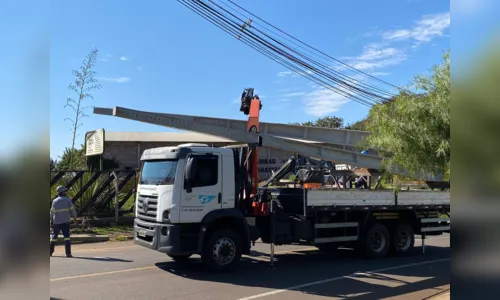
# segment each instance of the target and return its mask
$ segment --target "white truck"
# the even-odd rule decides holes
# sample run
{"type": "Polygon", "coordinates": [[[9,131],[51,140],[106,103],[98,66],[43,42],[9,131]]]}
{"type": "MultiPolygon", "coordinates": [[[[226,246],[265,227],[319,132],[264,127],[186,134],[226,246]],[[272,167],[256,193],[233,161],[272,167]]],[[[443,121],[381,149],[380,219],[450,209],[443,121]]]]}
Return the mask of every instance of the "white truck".
{"type": "Polygon", "coordinates": [[[253,199],[243,197],[247,177],[243,167],[244,149],[214,148],[205,145],[187,144],[175,147],[158,148],[145,150],[141,158],[143,162],[140,182],[137,189],[136,218],[134,223],[135,243],[166,254],[176,260],[184,260],[195,254],[201,255],[202,261],[212,269],[220,270],[233,268],[242,255],[249,253],[252,243],[259,239],[263,242],[277,245],[292,244],[316,245],[321,251],[332,251],[342,245],[356,247],[369,257],[380,258],[391,252],[399,255],[408,253],[413,247],[415,234],[439,234],[449,230],[448,218],[440,218],[450,212],[450,192],[414,191],[399,192],[370,190],[337,190],[293,188],[261,188],[253,199]],[[270,214],[256,215],[252,213],[251,202],[269,203],[270,214]]]}
{"type": "MultiPolygon", "coordinates": [[[[258,240],[270,244],[273,252],[274,245],[297,244],[314,245],[323,251],[334,251],[340,246],[353,246],[368,257],[381,258],[391,252],[398,255],[408,254],[413,247],[416,233],[422,235],[422,250],[425,251],[424,236],[449,231],[450,191],[399,191],[349,188],[333,189],[304,184],[299,187],[270,187],[271,183],[288,173],[305,174],[293,169],[294,162],[292,158],[257,190],[255,177],[258,160],[254,157],[259,147],[280,150],[303,156],[362,168],[378,170],[382,167],[382,160],[372,148],[367,155],[354,150],[357,144],[368,136],[368,132],[258,122],[258,110],[247,109],[250,113],[249,121],[147,112],[119,107],[109,108],[94,108],[94,113],[113,116],[168,127],[218,136],[247,144],[251,147],[215,148],[200,144],[185,144],[174,147],[163,147],[145,150],[142,155],[141,177],[137,188],[136,217],[134,223],[135,243],[166,254],[178,261],[185,260],[194,254],[199,254],[206,265],[215,270],[233,269],[243,254],[248,254],[253,243],[258,240]],[[253,131],[255,124],[261,128],[253,131]]],[[[255,107],[261,107],[258,97],[248,97],[248,89],[242,94],[242,106],[249,103],[255,107]]],[[[421,174],[420,178],[433,186],[439,186],[440,179],[421,174]]],[[[350,175],[357,171],[352,170],[334,171],[350,175]]],[[[404,174],[404,170],[394,169],[395,173],[404,174]]]]}

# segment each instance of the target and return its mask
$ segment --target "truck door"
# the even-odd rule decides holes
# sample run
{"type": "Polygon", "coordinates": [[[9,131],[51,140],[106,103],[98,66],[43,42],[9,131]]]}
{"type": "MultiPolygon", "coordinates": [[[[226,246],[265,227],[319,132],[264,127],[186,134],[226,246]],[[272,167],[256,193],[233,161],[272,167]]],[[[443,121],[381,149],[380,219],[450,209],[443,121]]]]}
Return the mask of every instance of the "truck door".
{"type": "Polygon", "coordinates": [[[200,222],[206,214],[214,210],[221,209],[222,207],[221,199],[222,187],[222,176],[221,172],[222,160],[220,154],[193,154],[193,157],[196,157],[197,164],[197,168],[195,179],[191,186],[191,190],[190,191],[183,187],[181,198],[180,221],[182,223],[191,223],[200,222]]]}

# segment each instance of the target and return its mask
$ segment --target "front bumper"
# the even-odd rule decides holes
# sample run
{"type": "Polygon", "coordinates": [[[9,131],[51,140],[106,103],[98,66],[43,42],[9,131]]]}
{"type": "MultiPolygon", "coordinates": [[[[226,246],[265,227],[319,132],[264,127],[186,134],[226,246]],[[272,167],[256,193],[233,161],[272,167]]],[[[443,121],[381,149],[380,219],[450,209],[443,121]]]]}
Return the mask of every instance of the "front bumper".
{"type": "Polygon", "coordinates": [[[188,251],[181,244],[181,225],[173,224],[152,223],[136,219],[134,221],[134,243],[153,250],[172,255],[192,254],[196,251],[188,251]]]}

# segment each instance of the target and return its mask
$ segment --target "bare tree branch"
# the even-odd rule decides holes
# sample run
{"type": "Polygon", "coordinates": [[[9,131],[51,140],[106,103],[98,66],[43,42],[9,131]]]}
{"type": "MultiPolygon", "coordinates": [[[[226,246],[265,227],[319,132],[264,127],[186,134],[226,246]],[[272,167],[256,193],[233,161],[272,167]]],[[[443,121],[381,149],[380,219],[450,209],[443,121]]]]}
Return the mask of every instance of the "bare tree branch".
{"type": "Polygon", "coordinates": [[[70,107],[75,113],[74,119],[64,118],[72,123],[71,129],[73,133],[71,150],[70,161],[70,169],[73,165],[73,155],[76,137],[79,135],[78,130],[83,124],[80,120],[88,116],[85,112],[86,107],[82,107],[82,101],[88,98],[94,99],[91,93],[94,90],[99,89],[102,87],[94,77],[97,73],[92,69],[95,65],[97,58],[98,50],[95,48],[86,56],[78,70],[73,70],[72,73],[75,78],[74,82],[68,85],[68,90],[75,92],[78,96],[78,101],[71,98],[67,98],[67,102],[64,107],[70,107]]]}

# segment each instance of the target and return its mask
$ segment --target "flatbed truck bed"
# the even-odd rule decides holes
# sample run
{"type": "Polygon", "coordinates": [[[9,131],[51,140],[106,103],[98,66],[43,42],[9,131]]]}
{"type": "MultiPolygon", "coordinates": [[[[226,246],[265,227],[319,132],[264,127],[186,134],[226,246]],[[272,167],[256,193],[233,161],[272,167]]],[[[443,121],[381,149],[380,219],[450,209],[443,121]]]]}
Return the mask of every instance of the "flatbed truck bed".
{"type": "Polygon", "coordinates": [[[332,251],[341,246],[357,248],[367,256],[374,258],[380,258],[391,252],[402,255],[410,252],[414,244],[414,234],[422,234],[423,252],[425,252],[425,235],[437,235],[450,231],[450,193],[443,191],[402,191],[398,192],[379,190],[334,190],[291,188],[261,188],[259,193],[262,201],[269,201],[270,218],[256,218],[255,225],[263,242],[274,245],[297,244],[316,245],[321,251],[332,251]],[[373,246],[372,241],[378,236],[380,246],[373,246]]]}

